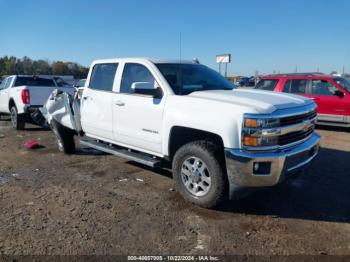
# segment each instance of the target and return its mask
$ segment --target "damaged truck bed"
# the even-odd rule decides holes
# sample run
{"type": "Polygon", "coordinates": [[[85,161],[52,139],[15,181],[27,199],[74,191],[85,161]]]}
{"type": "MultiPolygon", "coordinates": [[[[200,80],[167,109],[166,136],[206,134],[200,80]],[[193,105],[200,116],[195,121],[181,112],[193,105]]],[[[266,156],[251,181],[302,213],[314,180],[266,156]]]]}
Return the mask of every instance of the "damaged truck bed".
{"type": "Polygon", "coordinates": [[[53,122],[57,122],[64,127],[76,132],[78,135],[82,130],[80,120],[80,100],[76,95],[74,96],[66,92],[63,92],[56,89],[52,93],[44,106],[41,111],[47,122],[51,127],[53,122]]]}

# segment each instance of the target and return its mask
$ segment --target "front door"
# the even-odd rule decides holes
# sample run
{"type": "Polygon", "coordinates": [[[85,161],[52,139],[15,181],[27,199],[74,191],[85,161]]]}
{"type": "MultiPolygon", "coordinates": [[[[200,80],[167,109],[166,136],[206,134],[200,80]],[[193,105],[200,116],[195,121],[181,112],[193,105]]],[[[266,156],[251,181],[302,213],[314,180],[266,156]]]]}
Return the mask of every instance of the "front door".
{"type": "Polygon", "coordinates": [[[318,116],[319,120],[325,121],[338,122],[344,122],[345,120],[344,118],[347,114],[348,101],[348,97],[340,90],[334,85],[330,82],[326,80],[311,80],[310,95],[311,97],[318,106],[318,116]],[[344,94],[344,96],[337,96],[335,92],[340,92],[340,94],[344,94]]]}
{"type": "Polygon", "coordinates": [[[115,139],[120,144],[150,152],[161,153],[161,144],[163,110],[164,108],[165,97],[157,98],[147,95],[134,94],[131,87],[134,82],[156,82],[155,78],[148,68],[144,65],[135,63],[126,63],[124,67],[119,92],[114,97],[113,113],[114,123],[113,127],[115,139]]]}
{"type": "Polygon", "coordinates": [[[93,69],[88,86],[83,91],[81,102],[81,120],[82,127],[87,136],[108,140],[113,140],[113,103],[114,99],[113,86],[118,64],[114,63],[109,63],[105,64],[96,64],[93,69]]]}

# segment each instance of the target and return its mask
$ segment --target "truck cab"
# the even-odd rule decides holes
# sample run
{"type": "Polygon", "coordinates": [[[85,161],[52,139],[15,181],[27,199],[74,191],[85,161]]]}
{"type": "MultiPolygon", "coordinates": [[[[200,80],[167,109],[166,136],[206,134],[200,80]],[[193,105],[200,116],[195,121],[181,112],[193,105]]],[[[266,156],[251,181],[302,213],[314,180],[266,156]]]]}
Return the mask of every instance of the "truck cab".
{"type": "Polygon", "coordinates": [[[316,119],[316,105],[312,100],[298,96],[254,90],[239,90],[217,72],[203,65],[186,61],[160,60],[141,58],[122,58],[96,61],[92,63],[81,98],[77,100],[64,94],[54,96],[46,105],[46,116],[57,138],[59,149],[67,153],[74,153],[75,149],[74,136],[78,134],[81,144],[136,161],[149,166],[171,167],[177,188],[184,198],[196,204],[211,208],[219,205],[228,198],[233,198],[246,189],[274,186],[283,181],[290,174],[305,168],[317,154],[320,136],[313,130],[316,119]]]}

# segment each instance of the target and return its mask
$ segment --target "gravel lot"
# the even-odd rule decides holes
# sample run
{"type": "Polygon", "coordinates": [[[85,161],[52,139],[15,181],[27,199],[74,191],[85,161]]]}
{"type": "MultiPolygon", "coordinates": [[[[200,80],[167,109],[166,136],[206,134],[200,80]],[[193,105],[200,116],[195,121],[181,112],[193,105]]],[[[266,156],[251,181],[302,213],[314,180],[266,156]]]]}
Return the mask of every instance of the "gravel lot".
{"type": "Polygon", "coordinates": [[[231,202],[218,211],[199,208],[184,201],[173,189],[173,183],[169,171],[151,170],[117,157],[103,154],[85,149],[72,156],[62,155],[56,149],[53,133],[32,126],[21,132],[12,131],[9,121],[1,120],[0,127],[0,254],[28,254],[32,255],[51,254],[138,254],[142,255],[159,254],[262,254],[266,255],[281,254],[350,254],[350,130],[335,128],[319,128],[318,132],[322,134],[321,151],[307,173],[277,188],[258,192],[243,200],[231,202]],[[35,150],[27,150],[23,144],[30,139],[37,139],[43,147],[35,150]]]}

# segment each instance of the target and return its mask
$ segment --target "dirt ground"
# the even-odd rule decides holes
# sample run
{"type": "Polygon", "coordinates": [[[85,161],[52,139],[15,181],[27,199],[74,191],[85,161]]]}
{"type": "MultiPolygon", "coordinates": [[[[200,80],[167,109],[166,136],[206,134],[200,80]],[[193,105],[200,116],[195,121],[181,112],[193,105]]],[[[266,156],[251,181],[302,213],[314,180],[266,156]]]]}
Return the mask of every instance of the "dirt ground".
{"type": "Polygon", "coordinates": [[[173,188],[173,183],[170,172],[151,170],[117,157],[85,149],[79,151],[76,155],[66,156],[57,151],[52,132],[31,126],[24,131],[18,132],[11,129],[9,121],[1,120],[0,128],[0,254],[14,255],[71,254],[126,254],[130,255],[181,254],[250,254],[279,255],[290,254],[350,254],[350,130],[338,128],[318,128],[318,132],[322,135],[321,151],[307,173],[279,187],[258,192],[242,200],[227,203],[221,210],[206,210],[190,204],[183,200],[173,188]],[[35,150],[27,150],[23,144],[30,139],[37,139],[43,147],[35,150]]]}

